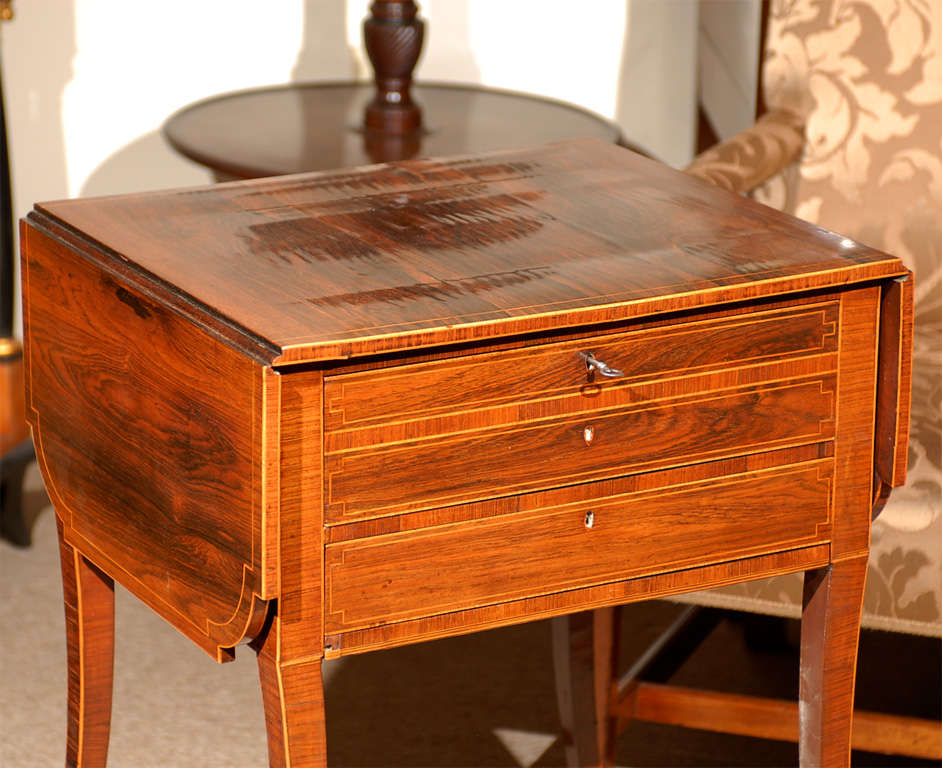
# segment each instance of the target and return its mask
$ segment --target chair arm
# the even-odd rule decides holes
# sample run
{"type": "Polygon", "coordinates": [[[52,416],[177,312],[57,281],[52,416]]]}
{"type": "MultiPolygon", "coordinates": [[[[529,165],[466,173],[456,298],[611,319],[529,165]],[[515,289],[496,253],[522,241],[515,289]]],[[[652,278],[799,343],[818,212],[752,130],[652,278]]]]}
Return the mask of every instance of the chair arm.
{"type": "Polygon", "coordinates": [[[705,180],[721,188],[738,193],[745,193],[755,188],[781,171],[799,155],[804,144],[803,121],[800,116],[790,110],[773,110],[762,115],[754,125],[698,155],[684,172],[705,180]]]}

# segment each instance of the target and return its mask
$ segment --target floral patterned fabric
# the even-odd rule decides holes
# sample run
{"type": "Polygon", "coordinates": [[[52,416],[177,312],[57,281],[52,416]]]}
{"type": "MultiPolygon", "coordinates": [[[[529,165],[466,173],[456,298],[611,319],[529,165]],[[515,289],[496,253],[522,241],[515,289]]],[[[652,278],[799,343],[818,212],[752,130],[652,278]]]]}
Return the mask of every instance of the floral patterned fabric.
{"type": "MultiPolygon", "coordinates": [[[[942,637],[942,0],[776,0],[771,7],[763,80],[768,108],[804,116],[805,147],[797,160],[753,193],[758,200],[902,258],[915,274],[915,309],[912,419],[907,484],[894,490],[872,530],[871,558],[863,616],[864,626],[942,637]]],[[[689,596],[693,602],[782,615],[800,616],[802,578],[796,574],[689,596]]]]}

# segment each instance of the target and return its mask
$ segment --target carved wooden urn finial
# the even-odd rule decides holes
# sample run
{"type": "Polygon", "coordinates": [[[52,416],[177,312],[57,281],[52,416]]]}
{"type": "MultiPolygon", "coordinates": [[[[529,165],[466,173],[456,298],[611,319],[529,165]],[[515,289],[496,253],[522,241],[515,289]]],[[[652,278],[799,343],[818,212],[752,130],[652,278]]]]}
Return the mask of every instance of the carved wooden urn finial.
{"type": "Polygon", "coordinates": [[[365,47],[375,72],[376,95],[366,108],[364,116],[364,129],[369,132],[399,135],[406,135],[420,130],[422,122],[421,109],[412,99],[410,91],[413,71],[421,52],[424,33],[424,22],[417,17],[418,8],[414,0],[374,0],[371,6],[371,16],[364,21],[363,27],[365,47]]]}

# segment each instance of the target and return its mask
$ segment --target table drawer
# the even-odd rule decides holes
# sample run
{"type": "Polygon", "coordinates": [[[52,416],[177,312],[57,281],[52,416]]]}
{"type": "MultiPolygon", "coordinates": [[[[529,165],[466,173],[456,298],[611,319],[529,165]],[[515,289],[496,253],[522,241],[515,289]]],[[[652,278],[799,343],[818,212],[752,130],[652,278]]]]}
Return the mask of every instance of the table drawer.
{"type": "Polygon", "coordinates": [[[833,459],[824,458],[763,470],[718,477],[690,481],[691,467],[641,476],[523,496],[518,504],[524,511],[329,544],[326,549],[326,630],[329,634],[579,588],[644,575],[771,552],[828,540],[833,459]]]}
{"type": "Polygon", "coordinates": [[[330,453],[325,456],[325,520],[333,523],[471,501],[519,492],[589,481],[631,473],[829,439],[833,436],[835,378],[830,375],[797,381],[780,382],[577,414],[569,417],[540,419],[501,429],[473,430],[437,438],[410,440],[381,447],[330,453]]]}
{"type": "Polygon", "coordinates": [[[683,379],[694,390],[698,373],[763,366],[778,361],[836,352],[837,301],[623,333],[591,336],[575,340],[327,377],[325,384],[325,428],[331,448],[352,448],[393,440],[405,431],[393,428],[405,422],[435,420],[424,429],[412,424],[411,435],[445,431],[473,419],[476,426],[495,426],[515,419],[518,410],[498,407],[503,404],[553,399],[557,414],[615,405],[645,397],[638,384],[656,378],[683,379]],[[595,386],[587,387],[586,365],[578,353],[588,351],[625,375],[616,379],[596,379],[595,386]]]}

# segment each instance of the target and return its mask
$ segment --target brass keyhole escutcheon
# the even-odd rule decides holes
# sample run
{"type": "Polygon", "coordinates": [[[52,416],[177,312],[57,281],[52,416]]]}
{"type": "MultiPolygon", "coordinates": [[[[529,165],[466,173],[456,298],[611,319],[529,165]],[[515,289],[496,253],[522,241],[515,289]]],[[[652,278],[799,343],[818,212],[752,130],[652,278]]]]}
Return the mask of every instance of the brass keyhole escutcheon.
{"type": "Polygon", "coordinates": [[[592,529],[594,525],[595,519],[594,511],[590,510],[585,514],[584,524],[587,529],[592,529]]]}
{"type": "Polygon", "coordinates": [[[593,426],[589,425],[584,427],[583,436],[586,445],[590,445],[594,438],[595,434],[595,430],[593,426]]]}

